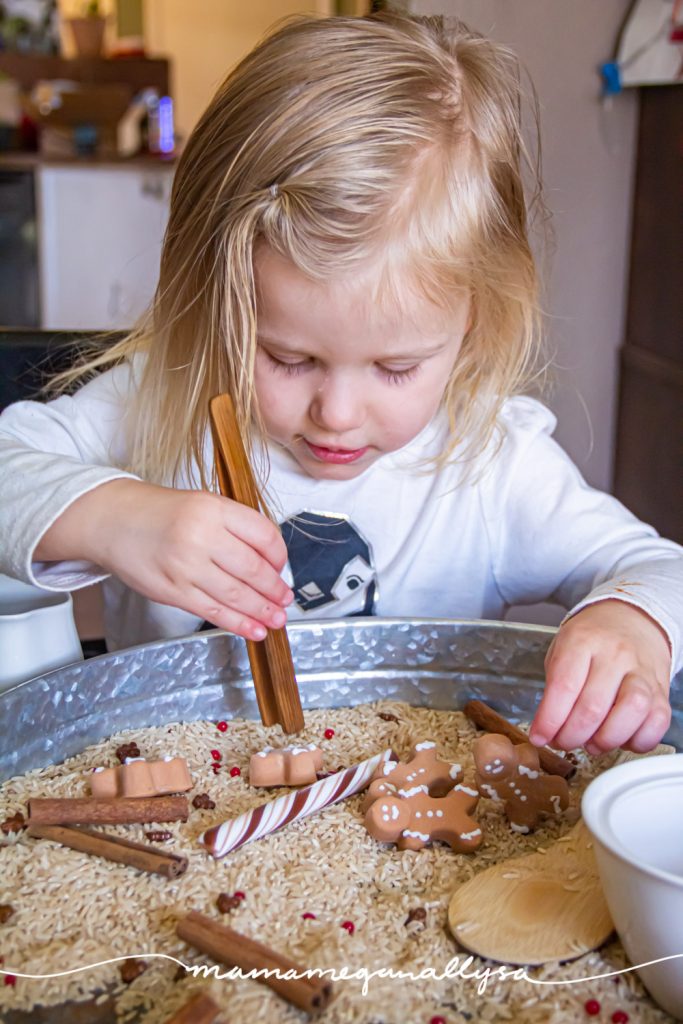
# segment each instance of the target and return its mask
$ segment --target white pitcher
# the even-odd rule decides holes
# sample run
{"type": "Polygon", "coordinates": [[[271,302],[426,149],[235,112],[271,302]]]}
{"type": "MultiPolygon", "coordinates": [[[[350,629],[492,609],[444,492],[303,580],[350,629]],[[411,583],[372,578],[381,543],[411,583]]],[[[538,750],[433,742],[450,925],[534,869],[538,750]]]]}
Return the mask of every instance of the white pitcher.
{"type": "Polygon", "coordinates": [[[67,592],[48,591],[0,574],[0,691],[47,671],[82,659],[83,655],[74,620],[71,595],[67,592]]]}

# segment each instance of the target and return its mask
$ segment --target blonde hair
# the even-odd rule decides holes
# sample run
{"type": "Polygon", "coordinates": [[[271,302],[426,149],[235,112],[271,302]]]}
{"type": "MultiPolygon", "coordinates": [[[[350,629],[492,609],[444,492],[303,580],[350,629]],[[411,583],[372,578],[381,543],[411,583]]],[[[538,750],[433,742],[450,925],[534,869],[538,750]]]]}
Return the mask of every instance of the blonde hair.
{"type": "Polygon", "coordinates": [[[400,296],[401,279],[420,289],[426,298],[447,308],[466,288],[472,300],[472,321],[443,398],[451,420],[452,442],[439,458],[472,458],[490,441],[502,400],[526,385],[537,348],[537,277],[527,235],[527,215],[522,177],[525,154],[520,125],[521,90],[516,59],[507,49],[469,31],[461,22],[384,13],[366,18],[296,18],[267,36],[228,76],[191,135],[177,167],[156,295],[147,316],[130,335],[73,372],[91,371],[144,351],[146,356],[130,411],[131,469],[150,481],[177,482],[181,474],[207,488],[214,477],[204,455],[209,398],[226,391],[232,395],[244,438],[264,438],[253,387],[256,340],[256,306],[253,266],[254,245],[262,240],[312,278],[335,279],[370,261],[379,261],[387,291],[400,296]]]}

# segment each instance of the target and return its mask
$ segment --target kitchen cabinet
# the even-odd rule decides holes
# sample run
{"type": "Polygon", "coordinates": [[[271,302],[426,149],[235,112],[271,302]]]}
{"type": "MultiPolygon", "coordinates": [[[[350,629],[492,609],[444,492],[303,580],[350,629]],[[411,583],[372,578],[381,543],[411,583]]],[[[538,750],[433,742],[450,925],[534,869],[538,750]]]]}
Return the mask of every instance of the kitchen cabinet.
{"type": "Polygon", "coordinates": [[[161,247],[168,216],[173,167],[160,165],[57,165],[43,164],[36,169],[38,206],[41,325],[45,330],[106,330],[130,328],[146,308],[154,293],[157,284],[161,247]]]}

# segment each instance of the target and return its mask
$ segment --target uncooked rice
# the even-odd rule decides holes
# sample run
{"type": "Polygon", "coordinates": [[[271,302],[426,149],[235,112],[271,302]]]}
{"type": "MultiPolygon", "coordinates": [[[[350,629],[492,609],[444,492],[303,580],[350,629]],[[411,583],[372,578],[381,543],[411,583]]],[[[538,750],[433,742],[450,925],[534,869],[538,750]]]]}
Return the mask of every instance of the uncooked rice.
{"type": "MultiPolygon", "coordinates": [[[[10,903],[15,912],[0,928],[2,968],[36,975],[65,971],[117,957],[167,954],[189,965],[213,962],[175,937],[175,921],[194,908],[268,945],[307,968],[425,970],[443,971],[454,956],[467,957],[447,928],[448,902],[458,885],[499,860],[544,848],[567,832],[577,819],[581,793],[592,777],[615,761],[615,754],[592,759],[577,750],[578,770],[571,784],[571,809],[529,835],[512,834],[498,806],[483,797],[475,814],[484,829],[484,842],[476,853],[459,855],[440,842],[417,853],[378,843],[366,834],[360,811],[359,795],[214,861],[196,841],[201,831],[273,797],[273,792],[254,789],[247,784],[250,753],[285,741],[279,727],[265,728],[259,722],[234,720],[223,734],[209,721],[122,732],[64,762],[7,781],[0,789],[0,821],[26,808],[29,797],[84,796],[89,792],[87,773],[96,766],[116,764],[116,746],[134,739],[148,760],[175,753],[186,758],[195,784],[189,797],[206,791],[216,803],[215,810],[192,810],[187,823],[107,827],[108,831],[145,843],[145,830],[167,828],[175,837],[158,848],[189,856],[188,872],[173,882],[21,834],[0,846],[0,903],[10,903]],[[214,905],[219,892],[246,894],[237,908],[221,916],[214,905]],[[221,751],[223,768],[215,775],[211,769],[211,749],[221,751]],[[411,909],[426,908],[426,920],[405,924],[411,909]],[[355,924],[353,935],[341,926],[346,920],[355,924]],[[230,777],[231,766],[239,766],[242,776],[230,777]]],[[[336,981],[334,999],[320,1019],[327,1024],[423,1024],[438,1016],[450,1024],[472,1021],[556,1024],[584,1019],[586,999],[598,999],[604,1021],[621,1008],[633,1024],[661,1024],[672,1019],[653,1003],[634,972],[603,979],[570,986],[536,986],[526,981],[493,979],[482,995],[474,979],[415,980],[372,979],[364,997],[360,980],[336,981]]],[[[231,1021],[300,1023],[308,1017],[253,980],[176,979],[177,963],[149,958],[147,971],[127,986],[120,980],[120,962],[46,980],[17,979],[15,986],[0,985],[0,1012],[81,1000],[113,1001],[120,1024],[163,1024],[197,991],[207,991],[231,1021]]],[[[327,771],[356,763],[390,746],[405,760],[414,742],[432,738],[442,759],[462,762],[468,780],[472,778],[471,742],[477,732],[463,714],[383,701],[358,707],[306,712],[306,729],[296,741],[321,744],[327,771]],[[394,713],[399,722],[381,720],[377,712],[394,713]],[[331,740],[322,737],[330,726],[336,732],[331,740]]],[[[544,980],[583,979],[629,967],[622,945],[615,940],[568,963],[529,968],[529,976],[544,980]]],[[[470,971],[498,965],[475,957],[470,971]]]]}

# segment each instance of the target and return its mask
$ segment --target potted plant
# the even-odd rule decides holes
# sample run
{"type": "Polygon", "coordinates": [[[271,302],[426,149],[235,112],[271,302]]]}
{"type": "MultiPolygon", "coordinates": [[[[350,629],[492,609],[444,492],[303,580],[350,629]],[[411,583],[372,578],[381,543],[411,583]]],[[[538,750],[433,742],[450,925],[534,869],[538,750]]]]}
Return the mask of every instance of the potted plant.
{"type": "Polygon", "coordinates": [[[101,55],[103,44],[106,21],[100,10],[99,0],[88,0],[83,16],[66,19],[70,26],[78,57],[97,57],[101,55]]]}

